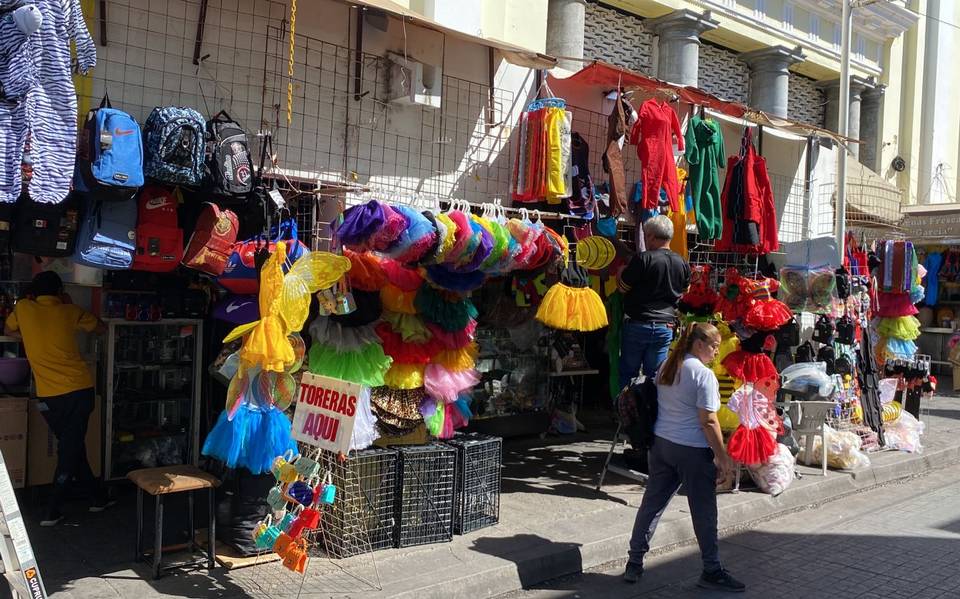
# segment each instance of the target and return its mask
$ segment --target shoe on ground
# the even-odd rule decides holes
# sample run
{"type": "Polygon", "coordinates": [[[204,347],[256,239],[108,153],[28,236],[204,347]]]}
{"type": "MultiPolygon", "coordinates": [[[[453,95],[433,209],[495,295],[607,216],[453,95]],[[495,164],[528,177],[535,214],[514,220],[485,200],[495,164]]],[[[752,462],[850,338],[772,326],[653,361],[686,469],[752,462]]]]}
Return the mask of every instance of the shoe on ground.
{"type": "Polygon", "coordinates": [[[624,582],[631,584],[637,583],[643,574],[643,569],[642,565],[633,563],[627,563],[623,578],[624,582]]]}
{"type": "Polygon", "coordinates": [[[58,511],[54,512],[48,512],[40,522],[40,527],[51,527],[55,526],[61,522],[64,516],[58,511]]]}
{"type": "Polygon", "coordinates": [[[94,501],[92,505],[89,508],[89,512],[93,513],[97,513],[105,511],[107,509],[116,505],[117,501],[115,500],[103,498],[94,501]]]}
{"type": "Polygon", "coordinates": [[[711,590],[731,592],[744,592],[747,586],[732,576],[725,570],[720,570],[713,573],[703,572],[697,584],[698,587],[711,590]]]}

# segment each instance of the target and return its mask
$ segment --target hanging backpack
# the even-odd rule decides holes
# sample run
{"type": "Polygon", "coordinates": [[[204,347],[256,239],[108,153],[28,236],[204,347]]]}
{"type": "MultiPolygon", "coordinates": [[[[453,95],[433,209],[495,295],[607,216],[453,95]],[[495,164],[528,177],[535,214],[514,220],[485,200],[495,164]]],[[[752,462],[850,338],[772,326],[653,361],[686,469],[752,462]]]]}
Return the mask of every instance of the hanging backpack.
{"type": "Polygon", "coordinates": [[[202,183],[204,171],[205,139],[206,122],[198,112],[189,107],[155,107],[144,124],[144,176],[158,182],[176,185],[197,186],[202,183]]]}
{"type": "Polygon", "coordinates": [[[247,135],[243,128],[224,111],[222,111],[206,123],[207,155],[207,168],[209,188],[212,193],[223,196],[244,196],[253,190],[253,179],[252,160],[247,135]]]}
{"type": "Polygon", "coordinates": [[[129,200],[144,185],[143,162],[143,141],[139,125],[132,116],[111,106],[109,99],[105,94],[99,108],[89,111],[80,136],[74,182],[77,191],[94,193],[101,199],[129,200]]]}
{"type": "Polygon", "coordinates": [[[110,270],[130,269],[133,264],[136,246],[137,203],[133,200],[113,202],[93,199],[88,196],[86,214],[77,237],[77,247],[73,258],[75,262],[88,266],[110,270]]]}
{"type": "Polygon", "coordinates": [[[24,192],[13,208],[14,214],[11,232],[12,250],[36,256],[57,257],[69,256],[74,252],[80,221],[80,209],[77,194],[71,194],[62,202],[54,204],[37,202],[32,199],[24,192]]]}
{"type": "Polygon", "coordinates": [[[164,187],[156,186],[148,186],[142,190],[138,197],[138,215],[136,231],[136,252],[132,269],[154,272],[169,272],[176,269],[182,257],[183,249],[183,233],[178,224],[178,199],[164,187]]]}
{"type": "Polygon", "coordinates": [[[222,210],[214,203],[204,203],[201,213],[184,255],[182,262],[185,266],[201,271],[217,277],[223,273],[231,254],[238,235],[239,224],[237,216],[231,210],[222,210]]]}
{"type": "Polygon", "coordinates": [[[298,231],[296,221],[292,219],[287,219],[272,229],[270,239],[262,235],[234,244],[233,250],[223,271],[216,281],[231,293],[242,295],[253,295],[259,292],[259,266],[257,260],[257,254],[272,253],[276,250],[276,242],[282,240],[287,244],[287,260],[283,267],[285,272],[291,264],[304,255],[309,253],[309,249],[297,239],[298,231]]]}

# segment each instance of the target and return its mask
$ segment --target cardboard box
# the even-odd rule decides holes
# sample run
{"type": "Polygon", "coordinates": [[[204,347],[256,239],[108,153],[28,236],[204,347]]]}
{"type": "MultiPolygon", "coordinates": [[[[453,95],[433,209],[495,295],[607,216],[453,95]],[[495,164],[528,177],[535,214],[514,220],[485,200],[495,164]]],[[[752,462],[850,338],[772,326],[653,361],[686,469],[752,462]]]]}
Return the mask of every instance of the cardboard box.
{"type": "Polygon", "coordinates": [[[13,488],[21,488],[25,486],[26,480],[27,448],[28,418],[28,399],[23,397],[0,396],[0,446],[13,488]]]}

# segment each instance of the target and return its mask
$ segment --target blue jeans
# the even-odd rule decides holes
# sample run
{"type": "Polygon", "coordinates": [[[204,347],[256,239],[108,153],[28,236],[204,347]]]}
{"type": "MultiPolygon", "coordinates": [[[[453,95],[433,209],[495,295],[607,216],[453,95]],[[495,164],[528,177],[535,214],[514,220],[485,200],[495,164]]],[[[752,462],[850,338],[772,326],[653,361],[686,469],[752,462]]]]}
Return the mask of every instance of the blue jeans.
{"type": "Polygon", "coordinates": [[[666,358],[673,338],[673,328],[664,324],[646,323],[628,319],[624,324],[622,331],[621,347],[619,365],[619,381],[621,389],[641,372],[646,376],[650,377],[655,375],[658,368],[666,358]]]}

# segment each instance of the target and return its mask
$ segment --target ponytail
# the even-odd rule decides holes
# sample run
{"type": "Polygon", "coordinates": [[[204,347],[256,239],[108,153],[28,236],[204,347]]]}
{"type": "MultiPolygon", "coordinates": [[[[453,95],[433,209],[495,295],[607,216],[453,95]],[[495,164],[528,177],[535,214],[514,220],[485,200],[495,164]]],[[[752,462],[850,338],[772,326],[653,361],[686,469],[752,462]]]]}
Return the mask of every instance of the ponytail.
{"type": "Polygon", "coordinates": [[[706,341],[719,338],[719,332],[713,325],[703,322],[689,323],[662,367],[656,381],[659,384],[670,386],[676,383],[680,367],[685,357],[691,351],[694,341],[700,340],[706,341]]]}

